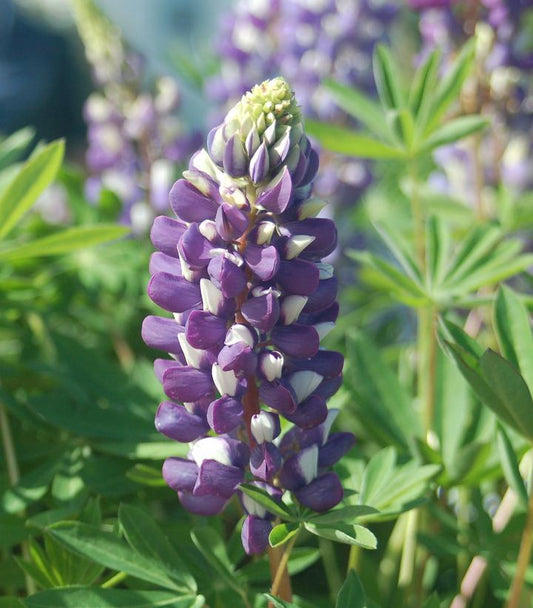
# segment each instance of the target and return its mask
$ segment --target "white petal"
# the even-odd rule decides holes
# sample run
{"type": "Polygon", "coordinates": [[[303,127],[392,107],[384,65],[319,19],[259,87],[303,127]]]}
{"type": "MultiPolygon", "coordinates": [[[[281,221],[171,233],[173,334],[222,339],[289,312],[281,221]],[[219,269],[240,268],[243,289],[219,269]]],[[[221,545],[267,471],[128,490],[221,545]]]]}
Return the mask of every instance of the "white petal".
{"type": "Polygon", "coordinates": [[[269,244],[274,233],[276,227],[273,222],[261,222],[257,228],[257,245],[269,244]]]}
{"type": "Polygon", "coordinates": [[[272,416],[266,412],[261,412],[252,416],[250,424],[252,434],[259,445],[265,442],[272,442],[276,428],[275,422],[272,416]]]}
{"type": "Polygon", "coordinates": [[[236,324],[231,326],[226,335],[224,343],[226,345],[230,345],[238,343],[244,343],[251,348],[255,347],[254,346],[254,337],[251,331],[246,325],[242,324],[236,324]]]}
{"type": "Polygon", "coordinates": [[[315,444],[304,450],[300,453],[299,463],[302,473],[307,485],[317,477],[318,471],[318,446],[315,444]]]}
{"type": "Polygon", "coordinates": [[[319,336],[319,340],[321,340],[332,331],[335,326],[335,322],[322,322],[324,323],[315,324],[314,327],[316,330],[319,336]]]}
{"type": "Polygon", "coordinates": [[[281,317],[285,325],[289,325],[296,321],[308,301],[308,297],[297,295],[291,295],[284,298],[281,304],[281,317]]]}
{"type": "Polygon", "coordinates": [[[216,387],[221,395],[235,396],[238,383],[237,378],[232,370],[224,371],[216,362],[212,367],[212,377],[216,387]]]}
{"type": "Polygon", "coordinates": [[[196,441],[192,446],[189,455],[199,467],[205,459],[214,460],[225,465],[232,466],[229,447],[227,443],[223,438],[217,437],[207,437],[196,441]]]}
{"type": "Polygon", "coordinates": [[[203,306],[203,309],[215,315],[219,313],[223,303],[223,294],[209,279],[203,278],[200,281],[200,288],[203,306]]]}
{"type": "Polygon", "coordinates": [[[188,365],[197,369],[200,369],[203,357],[204,357],[205,353],[203,350],[197,349],[191,346],[187,341],[184,333],[180,333],[178,336],[178,340],[188,365]]]}
{"type": "Polygon", "coordinates": [[[301,235],[295,235],[290,237],[287,243],[286,256],[287,259],[292,259],[296,257],[308,246],[315,240],[315,236],[301,235]]]}
{"type": "Polygon", "coordinates": [[[249,514],[262,518],[266,517],[267,511],[265,508],[250,497],[242,492],[242,502],[245,509],[249,514]]]}
{"type": "Polygon", "coordinates": [[[306,370],[308,371],[299,371],[294,373],[290,376],[289,381],[295,393],[298,403],[300,403],[310,396],[323,380],[323,376],[313,371],[306,370]]]}
{"type": "Polygon", "coordinates": [[[261,370],[269,382],[281,377],[283,369],[284,359],[283,355],[276,351],[272,351],[263,354],[261,357],[260,366],[261,370]]]}
{"type": "Polygon", "coordinates": [[[204,220],[199,224],[198,228],[200,233],[207,239],[211,241],[215,240],[218,235],[216,228],[216,223],[212,220],[204,220]]]}
{"type": "Polygon", "coordinates": [[[301,220],[312,217],[316,217],[321,210],[328,205],[326,202],[316,198],[311,198],[301,205],[298,209],[298,218],[301,220]]]}
{"type": "Polygon", "coordinates": [[[316,263],[316,265],[319,271],[319,279],[328,279],[333,277],[334,275],[334,267],[330,264],[323,262],[319,262],[321,263],[316,263]]]}

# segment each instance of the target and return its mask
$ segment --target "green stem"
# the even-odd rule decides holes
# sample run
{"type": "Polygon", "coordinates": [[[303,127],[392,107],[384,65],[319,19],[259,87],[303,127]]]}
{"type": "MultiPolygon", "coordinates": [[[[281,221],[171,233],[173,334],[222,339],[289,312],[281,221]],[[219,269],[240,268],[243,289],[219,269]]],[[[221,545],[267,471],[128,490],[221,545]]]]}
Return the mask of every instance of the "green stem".
{"type": "MultiPolygon", "coordinates": [[[[295,534],[285,547],[280,559],[271,570],[273,574],[271,592],[272,595],[277,596],[279,592],[279,598],[286,601],[292,601],[292,592],[290,582],[290,578],[287,567],[289,558],[297,538],[299,534],[295,534]]],[[[268,552],[271,558],[271,566],[274,566],[272,562],[272,556],[275,556],[276,547],[268,552]]]]}
{"type": "Polygon", "coordinates": [[[335,554],[333,542],[319,537],[319,548],[326,577],[332,600],[336,598],[337,594],[343,583],[339,570],[336,556],[335,554]]]}
{"type": "Polygon", "coordinates": [[[353,570],[357,572],[359,569],[361,557],[361,548],[353,544],[350,548],[349,555],[347,571],[353,570]]]}
{"type": "Polygon", "coordinates": [[[533,546],[533,492],[530,491],[528,505],[526,524],[522,536],[514,579],[513,580],[507,605],[507,608],[519,608],[521,604],[522,591],[524,584],[525,576],[530,560],[531,553],[533,546]]]}
{"type": "Polygon", "coordinates": [[[127,574],[127,573],[121,571],[111,577],[103,583],[102,583],[101,587],[104,588],[111,588],[123,581],[128,575],[127,574]]]}
{"type": "Polygon", "coordinates": [[[398,586],[402,588],[408,587],[412,583],[414,571],[416,550],[417,545],[416,540],[419,513],[418,509],[413,509],[407,513],[407,520],[405,532],[405,538],[400,565],[400,569],[398,581],[398,586]]]}
{"type": "MultiPolygon", "coordinates": [[[[20,474],[10,423],[5,405],[0,400],[0,431],[3,444],[9,483],[12,488],[20,481],[20,474]]],[[[36,592],[36,587],[32,578],[26,572],[25,577],[25,582],[27,594],[31,595],[36,592]]],[[[25,540],[21,545],[22,553],[25,560],[31,561],[28,544],[25,540]]]]}

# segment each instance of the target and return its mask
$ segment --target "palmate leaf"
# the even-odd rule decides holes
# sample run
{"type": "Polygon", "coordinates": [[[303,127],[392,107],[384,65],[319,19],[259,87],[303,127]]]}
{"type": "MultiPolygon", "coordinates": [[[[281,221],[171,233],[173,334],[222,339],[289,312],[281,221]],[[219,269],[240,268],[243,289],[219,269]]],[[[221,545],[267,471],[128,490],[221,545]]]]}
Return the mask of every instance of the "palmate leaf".
{"type": "Polygon", "coordinates": [[[473,36],[470,41],[464,45],[461,51],[451,67],[446,73],[438,85],[435,94],[434,100],[431,106],[429,120],[424,133],[430,133],[439,123],[441,119],[458,95],[472,67],[475,51],[475,40],[473,36]]]}
{"type": "Polygon", "coordinates": [[[54,180],[61,164],[64,153],[64,141],[56,141],[35,153],[24,165],[11,182],[0,195],[0,240],[8,235],[22,217],[33,205],[39,196],[54,180]]]}
{"type": "Polygon", "coordinates": [[[434,130],[425,140],[421,145],[420,152],[429,152],[439,147],[455,142],[481,130],[488,126],[489,122],[485,117],[475,115],[460,117],[447,122],[440,127],[434,130]]]}
{"type": "Polygon", "coordinates": [[[378,140],[358,133],[342,127],[335,126],[325,123],[308,119],[306,122],[306,130],[310,135],[314,137],[326,148],[334,152],[362,158],[375,159],[401,159],[405,157],[405,153],[402,149],[382,142],[378,140]]]}
{"type": "Polygon", "coordinates": [[[406,390],[399,382],[397,376],[384,360],[379,350],[363,332],[351,330],[347,337],[347,366],[344,373],[347,386],[351,395],[354,399],[354,406],[368,430],[381,442],[394,444],[406,452],[412,436],[420,436],[422,432],[420,420],[412,405],[412,398],[406,390]]]}
{"type": "Polygon", "coordinates": [[[154,559],[164,565],[166,570],[173,580],[193,593],[197,592],[197,585],[186,566],[161,530],[154,521],[145,511],[126,504],[121,504],[119,510],[119,522],[127,541],[135,552],[149,559],[154,559]]]}
{"type": "Polygon", "coordinates": [[[202,596],[177,597],[175,593],[160,591],[143,591],[112,589],[106,589],[82,587],[68,587],[61,589],[56,589],[40,592],[27,598],[25,602],[28,608],[79,608],[157,608],[161,607],[176,608],[200,608],[206,604],[202,596]]]}
{"type": "Polygon", "coordinates": [[[430,483],[441,471],[442,467],[438,465],[418,465],[414,460],[400,466],[396,465],[397,453],[393,447],[388,447],[375,454],[366,466],[362,466],[358,461],[347,461],[347,465],[352,474],[353,488],[358,491],[357,499],[361,504],[374,507],[377,512],[361,516],[363,522],[386,520],[390,519],[418,504],[427,492],[430,483]]]}
{"type": "Polygon", "coordinates": [[[371,132],[385,139],[390,141],[390,133],[386,123],[385,115],[381,109],[374,100],[356,89],[326,78],[323,84],[334,100],[337,105],[353,117],[360,121],[371,132]]]}
{"type": "Polygon", "coordinates": [[[402,108],[404,105],[404,100],[399,83],[395,75],[399,71],[393,65],[393,61],[387,48],[382,45],[378,45],[374,51],[373,60],[373,72],[379,97],[384,108],[389,110],[402,108]]]}
{"type": "Polygon", "coordinates": [[[102,531],[92,526],[78,522],[62,522],[47,529],[47,533],[70,549],[110,569],[124,572],[129,575],[177,592],[185,592],[190,591],[181,580],[176,580],[173,575],[160,560],[147,557],[134,552],[125,542],[113,534],[102,531]]]}
{"type": "Polygon", "coordinates": [[[416,125],[416,135],[419,136],[423,131],[428,119],[431,105],[433,99],[441,57],[441,54],[437,49],[431,53],[423,64],[418,69],[415,75],[409,94],[408,105],[415,119],[416,125]]]}
{"type": "Polygon", "coordinates": [[[65,229],[44,237],[40,238],[28,243],[11,245],[7,248],[0,250],[0,261],[13,261],[30,258],[64,254],[82,248],[96,245],[114,240],[129,234],[129,228],[121,226],[100,224],[96,226],[82,226],[65,229]]]}

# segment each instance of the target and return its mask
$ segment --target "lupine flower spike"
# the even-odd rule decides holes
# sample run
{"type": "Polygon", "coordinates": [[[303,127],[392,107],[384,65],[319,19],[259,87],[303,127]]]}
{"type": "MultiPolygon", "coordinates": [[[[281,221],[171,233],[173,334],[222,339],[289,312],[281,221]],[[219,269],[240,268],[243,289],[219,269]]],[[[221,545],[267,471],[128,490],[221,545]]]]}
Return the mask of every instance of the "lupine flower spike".
{"type": "MultiPolygon", "coordinates": [[[[169,401],[161,402],[154,421],[159,431],[174,440],[191,444],[187,458],[168,458],[163,465],[163,477],[177,493],[182,505],[193,513],[208,515],[219,513],[244,481],[252,482],[278,498],[287,489],[304,506],[322,513],[339,503],[344,493],[337,475],[330,469],[354,443],[350,433],[328,433],[338,411],[327,409],[326,401],[341,384],[343,356],[320,348],[320,341],[333,327],[338,314],[337,283],[332,267],[320,261],[336,248],[336,229],[332,220],[314,217],[323,204],[310,197],[312,181],[318,169],[318,159],[305,134],[302,118],[292,92],[284,78],[276,78],[253,87],[227,115],[223,123],[209,133],[206,149],[194,154],[188,169],[170,191],[170,204],[178,219],[162,216],[155,219],[150,237],[158,250],[151,258],[148,294],[155,303],[173,314],[174,318],[146,317],[142,334],[147,345],[169,352],[172,358],[156,360],[155,367],[169,401]]],[[[258,504],[243,494],[240,498],[247,516],[242,529],[243,546],[248,553],[262,553],[267,547],[272,517],[258,504]]]]}

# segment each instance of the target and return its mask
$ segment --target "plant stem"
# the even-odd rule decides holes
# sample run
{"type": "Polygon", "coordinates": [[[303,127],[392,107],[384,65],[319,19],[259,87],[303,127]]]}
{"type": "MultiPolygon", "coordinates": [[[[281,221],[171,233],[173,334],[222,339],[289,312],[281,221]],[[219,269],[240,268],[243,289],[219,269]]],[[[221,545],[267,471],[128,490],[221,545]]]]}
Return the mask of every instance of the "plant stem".
{"type": "Polygon", "coordinates": [[[418,509],[413,509],[407,513],[406,517],[407,519],[405,533],[405,540],[400,565],[400,569],[398,581],[398,587],[408,587],[412,582],[413,578],[416,549],[416,536],[418,523],[419,511],[418,509]]]}
{"type": "Polygon", "coordinates": [[[357,571],[359,568],[361,556],[361,548],[356,545],[352,545],[350,548],[349,555],[348,564],[347,568],[348,572],[351,570],[357,571]]]}
{"type": "Polygon", "coordinates": [[[280,547],[269,548],[268,553],[269,553],[270,565],[272,581],[271,594],[278,597],[283,600],[288,601],[292,601],[292,593],[290,577],[288,573],[287,564],[298,535],[296,534],[285,546],[284,548],[280,547]]]}
{"type": "MultiPolygon", "coordinates": [[[[484,557],[477,555],[472,560],[464,576],[460,586],[460,591],[454,598],[450,608],[466,608],[468,601],[473,597],[477,587],[481,580],[487,567],[487,562],[484,557]]],[[[508,488],[493,518],[492,525],[494,533],[500,533],[507,525],[511,517],[518,502],[518,498],[515,492],[510,488],[508,488]]],[[[520,470],[523,476],[527,470],[529,476],[533,470],[533,464],[531,460],[533,452],[529,451],[522,459],[520,465],[520,470]]]]}
{"type": "Polygon", "coordinates": [[[513,580],[507,605],[508,608],[519,608],[526,571],[528,567],[533,546],[533,493],[530,488],[527,513],[526,525],[522,534],[516,570],[513,580]]]}
{"type": "Polygon", "coordinates": [[[127,574],[127,573],[121,571],[111,577],[103,583],[102,583],[101,587],[104,588],[111,588],[123,581],[128,575],[127,574]]]}
{"type": "Polygon", "coordinates": [[[327,539],[319,538],[318,544],[327,581],[332,601],[336,598],[337,594],[343,583],[339,570],[333,542],[327,539]]]}
{"type": "MultiPolygon", "coordinates": [[[[0,430],[3,444],[9,483],[12,488],[19,482],[20,475],[12,433],[6,408],[3,402],[0,401],[0,430]]],[[[32,578],[25,572],[25,583],[28,596],[36,592],[36,587],[32,578]]],[[[25,540],[21,545],[23,557],[26,561],[31,561],[28,545],[25,540]]]]}

